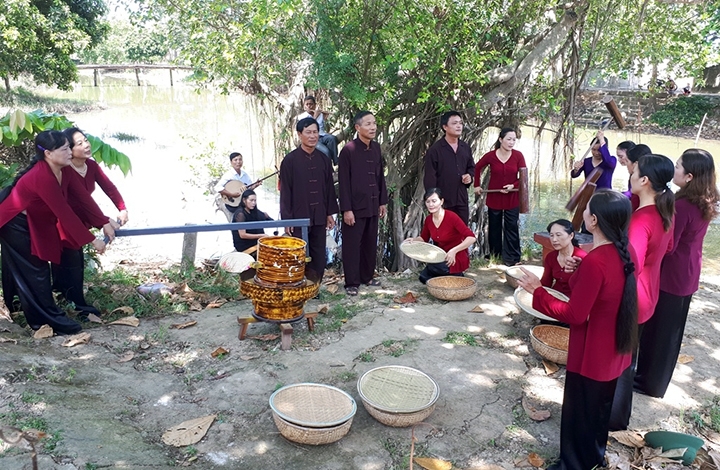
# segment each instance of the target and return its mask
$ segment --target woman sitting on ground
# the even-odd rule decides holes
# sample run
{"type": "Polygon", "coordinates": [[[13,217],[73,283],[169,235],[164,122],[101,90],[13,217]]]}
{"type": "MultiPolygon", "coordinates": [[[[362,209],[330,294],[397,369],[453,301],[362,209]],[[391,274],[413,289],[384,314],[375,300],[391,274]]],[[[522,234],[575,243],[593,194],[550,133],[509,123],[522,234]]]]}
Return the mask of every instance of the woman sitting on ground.
{"type": "Polygon", "coordinates": [[[577,261],[574,258],[582,259],[588,254],[580,248],[575,236],[574,229],[570,221],[563,219],[558,219],[547,226],[550,240],[555,251],[548,254],[543,261],[544,272],[540,282],[543,286],[552,288],[568,296],[570,295],[571,290],[569,285],[569,281],[575,270],[574,265],[577,261]],[[574,261],[569,264],[566,261],[574,261]]]}
{"type": "Polygon", "coordinates": [[[419,280],[424,284],[430,279],[434,277],[452,275],[463,276],[463,272],[469,268],[469,260],[468,249],[476,240],[473,232],[463,223],[460,217],[451,211],[446,211],[443,207],[444,200],[438,188],[429,188],[424,195],[425,204],[429,212],[425,220],[420,237],[407,238],[404,243],[413,242],[432,242],[447,253],[444,262],[436,263],[428,263],[419,276],[419,280]]]}
{"type": "MultiPolygon", "coordinates": [[[[256,193],[252,190],[245,190],[242,195],[239,207],[235,212],[233,216],[233,222],[251,222],[273,220],[264,212],[257,209],[257,198],[256,193]]],[[[249,229],[232,230],[234,248],[239,252],[246,252],[256,246],[259,239],[266,236],[263,228],[249,229]]],[[[256,250],[252,250],[251,254],[255,255],[256,250]]]]}

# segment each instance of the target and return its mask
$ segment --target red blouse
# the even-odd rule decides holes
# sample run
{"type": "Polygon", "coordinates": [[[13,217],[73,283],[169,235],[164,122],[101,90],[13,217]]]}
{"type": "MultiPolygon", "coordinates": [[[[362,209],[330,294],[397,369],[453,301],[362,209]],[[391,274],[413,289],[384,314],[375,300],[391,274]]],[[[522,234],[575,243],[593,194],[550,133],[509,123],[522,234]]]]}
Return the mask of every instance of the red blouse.
{"type": "Polygon", "coordinates": [[[624,265],[614,245],[606,244],[595,248],[586,256],[570,280],[571,293],[569,302],[564,302],[554,297],[542,288],[536,289],[533,296],[533,308],[571,326],[570,333],[567,370],[597,381],[609,381],[619,377],[630,364],[631,354],[617,354],[615,346],[615,328],[625,282],[624,265]]]}
{"type": "Polygon", "coordinates": [[[663,227],[662,219],[655,205],[649,205],[636,210],[632,215],[629,226],[628,233],[629,242],[637,255],[638,260],[635,273],[638,287],[638,323],[642,324],[649,320],[653,314],[658,300],[660,287],[660,270],[663,257],[672,250],[674,232],[672,227],[666,232],[663,227]]]}
{"type": "Polygon", "coordinates": [[[108,217],[104,216],[85,188],[81,186],[76,178],[71,178],[67,171],[76,172],[66,166],[62,173],[62,183],[59,184],[49,165],[44,161],[40,161],[21,178],[5,200],[0,205],[0,226],[4,225],[22,211],[26,211],[30,235],[31,253],[41,259],[59,264],[61,256],[63,242],[77,249],[90,242],[95,238],[81,221],[84,220],[96,227],[101,227],[108,222],[108,217]],[[77,215],[70,206],[67,200],[77,200],[80,211],[77,215]]]}
{"type": "MultiPolygon", "coordinates": [[[[439,227],[436,227],[432,219],[432,214],[427,216],[420,236],[422,237],[425,242],[432,240],[434,244],[447,252],[451,249],[459,245],[468,237],[475,237],[474,233],[465,224],[453,211],[445,210],[443,219],[439,227]]],[[[468,269],[470,264],[468,250],[461,250],[456,255],[456,262],[453,266],[449,266],[449,273],[454,274],[461,273],[468,269]]]]}
{"type": "MultiPolygon", "coordinates": [[[[515,188],[519,188],[519,169],[527,166],[526,165],[523,154],[518,151],[513,149],[510,157],[504,164],[499,160],[496,154],[496,149],[487,153],[479,160],[475,166],[474,186],[479,188],[481,181],[481,175],[484,168],[489,165],[490,167],[490,176],[488,189],[502,189],[504,185],[513,184],[515,188]]],[[[488,208],[496,210],[502,210],[513,209],[519,207],[519,193],[517,191],[508,193],[488,193],[486,199],[486,204],[488,208]]]]}
{"type": "Polygon", "coordinates": [[[118,210],[126,210],[126,206],[122,197],[117,188],[105,174],[97,162],[92,159],[86,159],[87,171],[85,178],[76,171],[72,171],[79,179],[90,195],[94,192],[96,183],[100,186],[103,191],[112,201],[118,210]]]}
{"type": "MultiPolygon", "coordinates": [[[[544,286],[552,288],[570,297],[571,290],[569,280],[575,272],[566,272],[563,267],[558,263],[559,251],[554,250],[547,255],[543,261],[544,271],[541,283],[544,286]]],[[[587,253],[578,247],[574,247],[572,255],[584,259],[587,253]]]]}

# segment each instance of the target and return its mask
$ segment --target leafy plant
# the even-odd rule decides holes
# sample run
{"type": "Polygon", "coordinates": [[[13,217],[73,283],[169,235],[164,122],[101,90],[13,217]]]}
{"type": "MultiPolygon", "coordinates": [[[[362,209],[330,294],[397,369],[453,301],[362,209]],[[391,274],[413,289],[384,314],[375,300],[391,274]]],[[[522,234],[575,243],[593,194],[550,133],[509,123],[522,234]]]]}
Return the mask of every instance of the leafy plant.
{"type": "Polygon", "coordinates": [[[478,346],[478,343],[476,339],[472,334],[465,332],[449,331],[443,339],[444,342],[457,345],[478,346]]]}
{"type": "Polygon", "coordinates": [[[701,96],[692,96],[688,97],[682,96],[671,101],[661,109],[650,116],[650,121],[664,128],[678,129],[679,127],[692,126],[700,124],[704,115],[717,106],[712,101],[705,97],[701,96]]]}

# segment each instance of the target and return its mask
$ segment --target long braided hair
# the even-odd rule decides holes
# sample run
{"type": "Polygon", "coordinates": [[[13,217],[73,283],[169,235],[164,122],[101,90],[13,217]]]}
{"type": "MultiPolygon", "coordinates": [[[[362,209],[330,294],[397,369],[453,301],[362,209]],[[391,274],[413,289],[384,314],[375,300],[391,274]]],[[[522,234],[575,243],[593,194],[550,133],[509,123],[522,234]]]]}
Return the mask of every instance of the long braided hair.
{"type": "Polygon", "coordinates": [[[635,268],[628,250],[628,228],[632,211],[630,200],[621,193],[608,190],[599,190],[593,195],[588,204],[590,213],[596,216],[599,229],[606,238],[613,243],[623,263],[625,280],[623,292],[615,329],[616,339],[616,351],[622,354],[634,351],[638,341],[638,307],[636,278],[634,274],[635,268]]]}

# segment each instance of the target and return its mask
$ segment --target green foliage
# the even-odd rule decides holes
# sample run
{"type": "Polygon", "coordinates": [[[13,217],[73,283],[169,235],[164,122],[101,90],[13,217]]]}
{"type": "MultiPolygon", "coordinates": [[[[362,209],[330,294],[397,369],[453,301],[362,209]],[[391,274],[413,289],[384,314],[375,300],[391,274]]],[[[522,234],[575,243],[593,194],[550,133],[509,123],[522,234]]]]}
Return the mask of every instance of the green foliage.
{"type": "Polygon", "coordinates": [[[171,38],[164,33],[162,25],[151,23],[136,25],[123,20],[117,20],[112,23],[108,35],[94,47],[83,50],[78,56],[84,63],[98,64],[154,63],[163,61],[168,54],[171,38]]]}
{"type": "Polygon", "coordinates": [[[478,346],[478,342],[472,334],[465,332],[449,331],[443,339],[443,343],[444,342],[457,345],[478,346]]]}
{"type": "Polygon", "coordinates": [[[667,104],[661,109],[650,116],[650,121],[664,128],[668,128],[675,129],[681,127],[697,125],[701,123],[704,115],[712,110],[715,106],[711,100],[701,96],[680,96],[667,104]]]}
{"type": "MultiPolygon", "coordinates": [[[[10,170],[13,164],[15,168],[26,165],[32,157],[34,152],[32,141],[38,133],[47,130],[63,130],[73,126],[72,122],[64,116],[56,113],[47,113],[41,110],[37,110],[26,113],[18,109],[6,114],[0,121],[0,128],[2,132],[2,138],[0,150],[0,164],[9,166],[4,169],[0,169],[0,182],[6,181],[4,177],[10,170]]],[[[111,168],[117,165],[125,175],[131,171],[131,163],[129,157],[103,141],[97,137],[88,134],[87,137],[91,144],[93,157],[98,163],[102,163],[111,168]]]]}
{"type": "Polygon", "coordinates": [[[106,9],[104,2],[97,0],[6,0],[0,3],[0,36],[4,45],[0,50],[0,77],[9,78],[17,78],[22,74],[30,74],[37,83],[55,85],[64,90],[68,90],[77,77],[77,72],[71,56],[84,47],[92,45],[99,41],[107,33],[107,24],[100,20],[106,9]]]}

